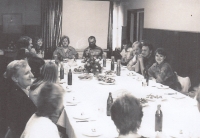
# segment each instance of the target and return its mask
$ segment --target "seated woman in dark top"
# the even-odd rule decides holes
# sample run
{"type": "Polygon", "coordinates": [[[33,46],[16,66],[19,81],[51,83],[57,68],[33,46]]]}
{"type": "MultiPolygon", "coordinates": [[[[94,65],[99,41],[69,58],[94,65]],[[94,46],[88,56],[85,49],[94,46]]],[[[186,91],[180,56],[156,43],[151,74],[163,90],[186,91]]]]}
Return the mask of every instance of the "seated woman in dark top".
{"type": "Polygon", "coordinates": [[[116,100],[113,104],[111,108],[111,117],[119,132],[119,134],[118,138],[135,138],[135,137],[139,138],[143,137],[138,134],[137,135],[137,130],[140,126],[142,120],[143,114],[142,107],[138,99],[131,95],[127,94],[124,95],[116,100]]]}
{"type": "Polygon", "coordinates": [[[158,48],[155,52],[155,57],[156,63],[155,63],[148,69],[148,73],[151,78],[152,76],[152,79],[155,79],[157,83],[161,83],[161,84],[169,86],[169,87],[178,91],[180,91],[181,87],[180,83],[178,81],[177,77],[169,63],[166,61],[167,55],[164,49],[162,48],[158,48]]]}

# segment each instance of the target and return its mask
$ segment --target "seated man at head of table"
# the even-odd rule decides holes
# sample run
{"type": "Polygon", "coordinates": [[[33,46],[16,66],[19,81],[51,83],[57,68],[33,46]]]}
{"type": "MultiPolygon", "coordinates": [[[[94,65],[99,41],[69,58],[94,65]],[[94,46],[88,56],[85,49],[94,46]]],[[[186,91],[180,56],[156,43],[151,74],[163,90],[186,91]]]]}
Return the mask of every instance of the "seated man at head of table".
{"type": "Polygon", "coordinates": [[[31,69],[26,60],[15,60],[8,64],[5,74],[4,72],[4,77],[6,78],[7,84],[9,86],[4,86],[8,88],[7,95],[7,119],[8,125],[10,128],[9,136],[13,138],[19,138],[23,131],[27,122],[32,115],[36,111],[36,107],[29,97],[29,92],[27,89],[32,83],[32,78],[34,77],[31,71],[31,69]]]}
{"type": "Polygon", "coordinates": [[[87,59],[92,57],[96,57],[96,58],[101,60],[102,59],[103,51],[100,47],[96,46],[96,38],[93,36],[91,36],[88,38],[89,46],[84,50],[83,55],[83,59],[87,59]]]}
{"type": "Polygon", "coordinates": [[[135,68],[138,68],[139,65],[139,72],[137,72],[143,74],[144,72],[144,70],[148,70],[153,64],[154,62],[155,64],[155,59],[153,53],[153,47],[151,43],[147,41],[143,41],[141,42],[142,46],[142,50],[141,54],[138,55],[138,59],[139,63],[138,65],[137,63],[135,68]]]}

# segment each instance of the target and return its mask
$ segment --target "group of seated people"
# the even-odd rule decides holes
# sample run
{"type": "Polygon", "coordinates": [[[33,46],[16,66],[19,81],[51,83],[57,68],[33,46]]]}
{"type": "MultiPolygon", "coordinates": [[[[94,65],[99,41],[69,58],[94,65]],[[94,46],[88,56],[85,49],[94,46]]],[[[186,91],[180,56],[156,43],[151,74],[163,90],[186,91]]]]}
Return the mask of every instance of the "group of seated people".
{"type": "MultiPolygon", "coordinates": [[[[70,40],[68,36],[63,36],[61,39],[60,44],[53,53],[54,60],[56,58],[58,58],[60,61],[60,58],[65,59],[77,59],[79,56],[76,50],[71,46],[69,46],[70,42],[70,40]]],[[[83,57],[81,58],[90,58],[91,56],[95,57],[99,59],[102,59],[103,51],[101,48],[96,45],[96,38],[94,36],[90,36],[88,39],[89,46],[83,51],[83,57]]]]}
{"type": "Polygon", "coordinates": [[[179,91],[181,90],[181,86],[174,71],[168,61],[168,59],[166,51],[164,48],[157,48],[154,53],[153,45],[149,42],[144,40],[140,42],[138,41],[134,42],[131,47],[130,45],[130,41],[125,40],[127,41],[123,41],[123,48],[120,54],[121,54],[121,59],[122,65],[126,65],[129,71],[134,71],[143,75],[145,75],[144,72],[148,72],[149,77],[153,80],[164,85],[166,85],[175,90],[179,91]]]}
{"type": "MultiPolygon", "coordinates": [[[[28,37],[22,37],[19,41],[21,46],[19,49],[16,60],[9,63],[5,73],[4,73],[6,93],[5,92],[6,106],[5,116],[9,129],[6,138],[42,138],[46,137],[51,138],[67,137],[63,133],[61,127],[56,124],[60,115],[63,110],[63,97],[64,91],[58,82],[58,69],[56,64],[51,61],[45,63],[41,56],[44,50],[42,47],[42,39],[38,39],[38,48],[32,46],[32,39],[28,37]],[[19,52],[25,49],[25,54],[20,56],[19,52]]],[[[124,44],[124,48],[121,53],[121,61],[123,65],[127,64],[127,69],[143,74],[144,69],[148,71],[149,76],[157,82],[167,85],[176,90],[180,90],[180,85],[174,72],[167,60],[167,56],[166,51],[162,48],[158,48],[154,53],[151,43],[145,41],[139,42],[137,41],[133,43],[132,47],[127,47],[124,44]]],[[[117,99],[113,104],[111,108],[111,118],[116,126],[119,133],[119,138],[140,137],[137,133],[137,131],[140,126],[143,116],[142,107],[138,99],[131,95],[125,94],[117,99]]],[[[78,57],[78,54],[74,48],[69,45],[70,41],[68,36],[63,36],[61,39],[61,45],[54,51],[54,55],[58,55],[58,53],[65,58],[73,59],[78,57]]],[[[95,56],[101,60],[103,52],[100,47],[96,46],[96,38],[92,36],[88,38],[89,46],[84,51],[83,56],[87,58],[91,56],[95,56]]],[[[200,110],[200,93],[198,93],[196,97],[198,104],[199,112],[200,110]]]]}

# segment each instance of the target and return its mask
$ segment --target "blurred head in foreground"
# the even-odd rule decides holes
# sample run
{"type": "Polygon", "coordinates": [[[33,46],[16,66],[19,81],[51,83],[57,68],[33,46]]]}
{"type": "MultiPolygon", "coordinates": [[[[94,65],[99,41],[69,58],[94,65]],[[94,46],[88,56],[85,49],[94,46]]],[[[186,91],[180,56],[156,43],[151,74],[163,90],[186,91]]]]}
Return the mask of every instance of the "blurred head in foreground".
{"type": "Polygon", "coordinates": [[[51,116],[57,112],[60,112],[63,108],[63,95],[64,91],[62,87],[59,84],[51,83],[48,82],[44,84],[40,91],[39,97],[38,98],[38,102],[36,115],[39,116],[47,117],[51,118],[51,116]]]}
{"type": "Polygon", "coordinates": [[[142,119],[143,116],[142,107],[140,104],[139,100],[133,96],[129,94],[126,94],[116,100],[113,104],[111,108],[111,117],[114,122],[114,123],[119,131],[119,135],[127,135],[131,133],[137,134],[137,130],[140,126],[142,119]]]}

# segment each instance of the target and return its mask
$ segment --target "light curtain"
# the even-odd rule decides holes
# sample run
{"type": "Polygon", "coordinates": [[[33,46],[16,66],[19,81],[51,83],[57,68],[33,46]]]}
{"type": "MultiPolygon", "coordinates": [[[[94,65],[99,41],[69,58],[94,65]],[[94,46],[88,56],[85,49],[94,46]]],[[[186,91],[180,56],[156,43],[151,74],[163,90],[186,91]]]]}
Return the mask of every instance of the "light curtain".
{"type": "Polygon", "coordinates": [[[53,52],[56,48],[56,46],[58,46],[62,32],[62,7],[63,1],[61,0],[42,0],[41,9],[42,7],[42,32],[43,44],[45,48],[45,59],[51,59],[53,54],[53,52]]]}
{"type": "Polygon", "coordinates": [[[113,23],[113,3],[114,2],[110,1],[109,11],[109,15],[108,30],[108,34],[107,43],[107,47],[109,50],[107,57],[110,58],[111,58],[111,55],[113,55],[112,46],[112,39],[113,35],[112,37],[113,23]]]}

